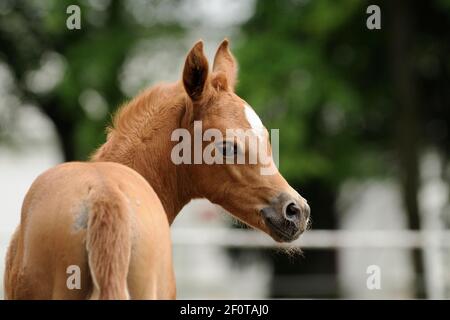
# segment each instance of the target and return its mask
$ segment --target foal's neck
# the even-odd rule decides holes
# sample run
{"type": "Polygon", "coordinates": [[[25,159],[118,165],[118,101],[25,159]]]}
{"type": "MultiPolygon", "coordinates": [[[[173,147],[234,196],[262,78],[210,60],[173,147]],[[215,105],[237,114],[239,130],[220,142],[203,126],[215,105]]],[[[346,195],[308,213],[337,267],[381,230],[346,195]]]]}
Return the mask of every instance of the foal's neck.
{"type": "Polygon", "coordinates": [[[153,188],[164,206],[170,224],[185,204],[195,197],[195,193],[191,187],[190,178],[184,166],[176,166],[171,160],[170,156],[173,144],[170,140],[173,130],[180,127],[186,110],[186,99],[182,87],[178,84],[172,85],[161,85],[148,90],[138,96],[120,110],[114,118],[114,124],[108,135],[106,143],[102,145],[92,157],[92,161],[108,161],[120,163],[132,168],[143,176],[153,188]]]}

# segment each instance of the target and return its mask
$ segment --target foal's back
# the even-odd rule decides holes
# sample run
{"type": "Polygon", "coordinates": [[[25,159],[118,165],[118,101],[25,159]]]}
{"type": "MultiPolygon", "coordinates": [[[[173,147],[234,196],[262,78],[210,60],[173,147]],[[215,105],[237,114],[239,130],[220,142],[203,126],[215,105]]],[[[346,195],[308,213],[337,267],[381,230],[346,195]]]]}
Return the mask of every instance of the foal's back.
{"type": "Polygon", "coordinates": [[[172,266],[169,224],[160,200],[145,179],[133,170],[120,164],[107,162],[93,162],[87,163],[73,162],[60,165],[47,171],[37,178],[26,195],[22,208],[21,221],[8,250],[5,278],[5,294],[7,299],[84,299],[88,298],[113,299],[125,299],[174,298],[175,288],[172,266]],[[76,274],[80,271],[80,289],[71,274],[76,274]]]}

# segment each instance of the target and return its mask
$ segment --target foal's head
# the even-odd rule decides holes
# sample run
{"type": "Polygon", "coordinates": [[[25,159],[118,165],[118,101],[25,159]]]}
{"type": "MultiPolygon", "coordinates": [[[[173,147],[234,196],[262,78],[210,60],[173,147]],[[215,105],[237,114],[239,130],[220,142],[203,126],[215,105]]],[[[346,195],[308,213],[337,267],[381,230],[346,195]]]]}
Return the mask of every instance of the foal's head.
{"type": "MultiPolygon", "coordinates": [[[[215,56],[212,73],[209,72],[208,62],[203,52],[203,45],[200,41],[192,48],[186,59],[183,74],[183,83],[187,96],[187,107],[183,125],[194,137],[194,131],[198,131],[198,125],[200,120],[203,134],[210,130],[210,135],[206,134],[200,147],[202,156],[212,154],[216,162],[207,164],[204,158],[201,164],[192,164],[185,166],[198,194],[221,206],[242,221],[269,234],[277,241],[293,241],[307,228],[310,211],[307,201],[298,194],[286,181],[274,166],[268,132],[252,108],[241,98],[234,93],[237,74],[237,66],[233,57],[228,48],[228,41],[224,40],[219,47],[215,56]],[[239,129],[245,134],[230,136],[230,129],[239,129]],[[267,155],[266,159],[260,154],[261,150],[267,155]]],[[[193,146],[193,153],[200,151],[193,146]]]]}

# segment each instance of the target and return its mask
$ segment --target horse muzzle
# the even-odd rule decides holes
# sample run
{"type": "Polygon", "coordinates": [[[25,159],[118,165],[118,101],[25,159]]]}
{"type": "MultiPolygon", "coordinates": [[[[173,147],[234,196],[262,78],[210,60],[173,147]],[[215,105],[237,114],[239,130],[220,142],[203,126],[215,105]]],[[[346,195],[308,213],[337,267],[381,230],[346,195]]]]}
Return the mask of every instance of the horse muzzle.
{"type": "Polygon", "coordinates": [[[284,242],[290,242],[296,240],[307,228],[309,222],[310,212],[310,208],[305,199],[299,196],[292,196],[286,193],[282,193],[271,201],[270,205],[260,210],[260,212],[267,228],[269,233],[275,241],[284,242]]]}

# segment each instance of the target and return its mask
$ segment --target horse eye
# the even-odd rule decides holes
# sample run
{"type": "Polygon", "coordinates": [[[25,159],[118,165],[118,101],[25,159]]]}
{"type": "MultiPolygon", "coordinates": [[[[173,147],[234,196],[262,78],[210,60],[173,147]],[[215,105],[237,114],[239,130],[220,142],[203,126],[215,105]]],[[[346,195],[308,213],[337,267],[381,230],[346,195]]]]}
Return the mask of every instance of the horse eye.
{"type": "Polygon", "coordinates": [[[237,145],[235,143],[227,141],[225,141],[220,145],[219,144],[218,149],[221,154],[226,157],[231,157],[236,155],[238,151],[237,145]]]}

